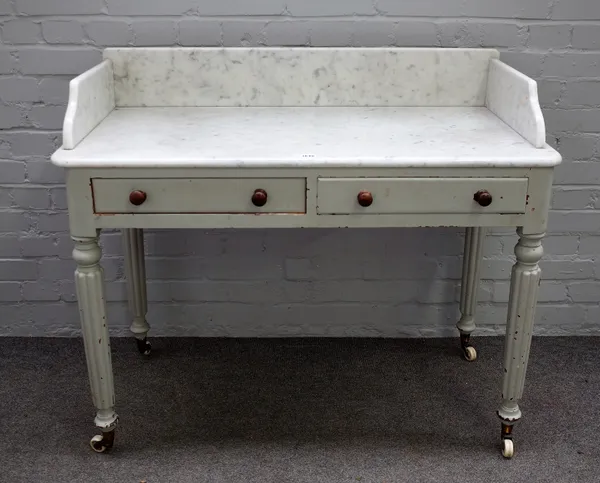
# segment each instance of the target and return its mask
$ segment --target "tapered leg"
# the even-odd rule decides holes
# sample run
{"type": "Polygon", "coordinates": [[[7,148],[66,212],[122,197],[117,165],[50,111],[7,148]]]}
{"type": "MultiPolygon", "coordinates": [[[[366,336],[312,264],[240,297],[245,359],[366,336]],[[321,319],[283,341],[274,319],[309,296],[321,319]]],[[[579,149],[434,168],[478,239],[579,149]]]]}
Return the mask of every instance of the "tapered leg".
{"type": "Polygon", "coordinates": [[[73,257],[77,264],[75,275],[75,280],[90,383],[94,404],[97,411],[95,423],[102,431],[102,435],[93,437],[90,443],[95,451],[102,452],[112,447],[114,439],[114,430],[117,424],[118,417],[114,409],[115,399],[111,357],[111,352],[105,304],[103,271],[99,263],[101,256],[101,251],[96,237],[90,238],[73,237],[74,244],[73,257]]]}
{"type": "Polygon", "coordinates": [[[543,254],[542,240],[544,233],[524,235],[519,228],[518,233],[520,238],[515,248],[515,252],[517,260],[512,270],[507,321],[504,357],[504,368],[502,394],[502,402],[498,411],[498,415],[502,421],[502,433],[503,455],[508,458],[513,456],[512,426],[521,418],[521,411],[518,404],[522,396],[530,348],[538,290],[541,276],[541,271],[538,263],[543,254]]]}
{"type": "Polygon", "coordinates": [[[132,322],[130,329],[136,339],[138,350],[145,355],[149,355],[151,350],[151,346],[147,339],[147,334],[150,328],[146,320],[147,308],[146,282],[143,231],[142,229],[123,229],[122,232],[125,256],[125,261],[129,306],[132,317],[132,322]]]}
{"type": "Polygon", "coordinates": [[[465,242],[463,260],[463,268],[461,288],[460,306],[461,317],[457,324],[460,335],[461,345],[465,359],[469,361],[475,360],[477,356],[477,352],[470,342],[471,333],[476,329],[475,316],[480,278],[480,269],[481,263],[483,242],[485,237],[485,228],[481,227],[467,227],[465,234],[465,242]]]}

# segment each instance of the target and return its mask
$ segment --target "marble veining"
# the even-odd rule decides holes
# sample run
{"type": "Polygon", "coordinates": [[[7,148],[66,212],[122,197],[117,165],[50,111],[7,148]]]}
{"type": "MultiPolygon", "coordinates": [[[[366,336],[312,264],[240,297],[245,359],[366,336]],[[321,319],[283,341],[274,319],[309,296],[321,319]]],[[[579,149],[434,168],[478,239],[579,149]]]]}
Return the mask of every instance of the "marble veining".
{"type": "Polygon", "coordinates": [[[471,166],[476,167],[551,166],[560,163],[559,154],[548,146],[538,150],[485,107],[366,107],[234,108],[117,108],[72,151],[59,150],[53,157],[53,163],[68,167],[256,167],[443,167],[471,166]]]}
{"type": "Polygon", "coordinates": [[[486,100],[486,106],[495,114],[536,147],[540,148],[544,146],[546,137],[545,124],[539,103],[536,82],[532,79],[500,61],[493,59],[490,64],[486,100]]]}
{"type": "Polygon", "coordinates": [[[104,51],[104,58],[112,60],[114,68],[116,105],[124,107],[159,106],[231,107],[242,106],[484,106],[485,100],[489,59],[498,58],[498,51],[491,49],[392,48],[275,48],[109,48],[104,51]]]}
{"type": "Polygon", "coordinates": [[[115,105],[114,85],[112,64],[108,59],[70,81],[69,102],[63,125],[63,149],[72,149],[114,109],[115,105]]]}

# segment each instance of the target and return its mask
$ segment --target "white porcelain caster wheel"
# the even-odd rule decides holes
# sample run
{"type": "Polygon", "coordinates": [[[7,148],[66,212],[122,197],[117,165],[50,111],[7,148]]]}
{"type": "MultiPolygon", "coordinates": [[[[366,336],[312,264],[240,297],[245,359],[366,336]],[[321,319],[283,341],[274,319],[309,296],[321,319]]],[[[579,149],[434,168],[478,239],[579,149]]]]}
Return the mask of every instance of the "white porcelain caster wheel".
{"type": "Polygon", "coordinates": [[[136,339],[137,346],[140,353],[146,356],[150,355],[151,351],[151,344],[145,339],[142,340],[136,339]]]}
{"type": "Polygon", "coordinates": [[[514,453],[514,445],[512,440],[508,439],[503,439],[502,442],[503,443],[502,452],[503,457],[509,459],[513,457],[514,453]]]}
{"type": "Polygon", "coordinates": [[[464,358],[468,361],[472,361],[476,360],[477,356],[477,354],[476,349],[472,346],[468,346],[464,348],[463,353],[464,358]]]}
{"type": "Polygon", "coordinates": [[[114,439],[114,431],[111,431],[92,437],[90,441],[90,445],[93,450],[98,453],[103,453],[113,447],[114,439]]]}

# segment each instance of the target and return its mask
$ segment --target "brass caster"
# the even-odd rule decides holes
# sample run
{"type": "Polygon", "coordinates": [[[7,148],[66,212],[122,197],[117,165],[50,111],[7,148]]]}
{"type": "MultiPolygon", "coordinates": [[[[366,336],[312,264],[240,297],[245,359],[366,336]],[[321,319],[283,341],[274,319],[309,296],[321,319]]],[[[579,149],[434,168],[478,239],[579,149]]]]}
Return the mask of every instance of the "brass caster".
{"type": "Polygon", "coordinates": [[[91,438],[90,443],[91,448],[98,453],[103,453],[111,449],[114,443],[114,431],[104,432],[100,435],[97,435],[91,438]]]}
{"type": "Polygon", "coordinates": [[[510,439],[503,439],[502,442],[502,456],[507,459],[509,459],[513,457],[514,453],[514,445],[512,440],[510,439]]]}
{"type": "Polygon", "coordinates": [[[147,356],[150,355],[151,351],[151,346],[150,341],[149,343],[145,337],[143,340],[137,339],[136,340],[138,351],[142,354],[147,356]]]}
{"type": "Polygon", "coordinates": [[[477,356],[476,350],[470,343],[470,334],[462,334],[461,332],[460,339],[461,346],[463,353],[463,357],[468,361],[472,361],[476,360],[477,356]]]}
{"type": "Polygon", "coordinates": [[[463,356],[466,360],[471,362],[472,361],[476,360],[477,356],[477,354],[476,349],[472,346],[467,346],[463,348],[463,356]]]}

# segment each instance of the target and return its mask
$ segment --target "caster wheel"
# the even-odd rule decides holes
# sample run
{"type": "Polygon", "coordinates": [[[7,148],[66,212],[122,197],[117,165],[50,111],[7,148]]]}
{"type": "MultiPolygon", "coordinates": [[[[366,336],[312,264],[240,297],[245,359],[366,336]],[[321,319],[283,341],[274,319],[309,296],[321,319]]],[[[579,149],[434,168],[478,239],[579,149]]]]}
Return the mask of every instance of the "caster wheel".
{"type": "Polygon", "coordinates": [[[472,346],[467,346],[463,348],[463,354],[464,358],[468,361],[472,361],[476,360],[477,356],[477,354],[476,349],[472,346]]]}
{"type": "Polygon", "coordinates": [[[142,340],[136,339],[138,350],[141,354],[148,356],[151,352],[151,344],[145,339],[142,340]]]}
{"type": "Polygon", "coordinates": [[[513,441],[509,439],[503,439],[502,442],[503,443],[502,452],[503,457],[509,459],[513,457],[514,453],[514,448],[513,441]]]}
{"type": "Polygon", "coordinates": [[[92,437],[90,441],[90,445],[93,450],[98,453],[103,453],[110,449],[113,445],[114,439],[114,432],[110,432],[106,433],[92,437]]]}

